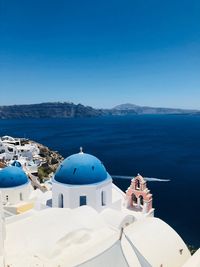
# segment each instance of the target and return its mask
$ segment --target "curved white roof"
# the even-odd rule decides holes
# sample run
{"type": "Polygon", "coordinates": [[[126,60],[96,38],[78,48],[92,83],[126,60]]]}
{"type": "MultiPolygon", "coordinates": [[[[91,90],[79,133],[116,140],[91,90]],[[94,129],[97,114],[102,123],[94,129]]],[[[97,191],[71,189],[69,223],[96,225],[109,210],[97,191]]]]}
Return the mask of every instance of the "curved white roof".
{"type": "Polygon", "coordinates": [[[200,265],[200,249],[198,249],[194,255],[193,254],[191,258],[190,256],[190,259],[181,267],[199,267],[200,265]]]}
{"type": "Polygon", "coordinates": [[[107,224],[117,229],[121,229],[121,228],[126,226],[134,222],[135,221],[135,217],[132,215],[127,214],[122,212],[123,211],[113,210],[115,209],[106,208],[100,213],[100,217],[102,217],[107,224]]]}
{"type": "Polygon", "coordinates": [[[146,266],[161,266],[180,267],[190,258],[190,253],[187,247],[183,241],[180,237],[171,227],[161,220],[157,218],[146,218],[143,220],[137,221],[124,229],[124,233],[127,238],[131,244],[133,249],[137,255],[140,261],[146,264],[148,263],[150,265],[143,265],[146,266]]]}
{"type": "Polygon", "coordinates": [[[15,141],[16,139],[10,136],[6,135],[4,136],[1,137],[1,138],[4,142],[4,140],[7,141],[15,141]]]}
{"type": "Polygon", "coordinates": [[[92,208],[85,205],[73,210],[69,209],[53,208],[40,211],[34,211],[29,215],[20,219],[20,215],[16,216],[16,220],[6,224],[7,231],[5,245],[7,265],[18,267],[36,266],[53,267],[57,266],[62,267],[76,267],[80,266],[87,267],[129,267],[160,267],[162,263],[164,267],[183,267],[183,264],[190,258],[190,254],[186,246],[182,240],[171,227],[159,219],[155,218],[145,218],[135,221],[128,226],[125,225],[123,232],[119,229],[126,222],[132,221],[133,217],[111,209],[105,209],[100,215],[92,208]]]}

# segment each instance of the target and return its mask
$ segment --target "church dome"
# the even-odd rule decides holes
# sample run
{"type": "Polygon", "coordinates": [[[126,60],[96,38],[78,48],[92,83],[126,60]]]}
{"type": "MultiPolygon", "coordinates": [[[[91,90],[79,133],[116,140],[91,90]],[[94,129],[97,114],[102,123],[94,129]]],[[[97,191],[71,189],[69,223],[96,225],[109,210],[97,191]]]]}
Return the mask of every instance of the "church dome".
{"type": "Polygon", "coordinates": [[[22,167],[21,163],[18,161],[16,160],[12,162],[11,165],[11,166],[22,167]]]}
{"type": "Polygon", "coordinates": [[[101,161],[94,156],[81,152],[80,153],[72,155],[67,158],[62,162],[60,166],[56,172],[54,177],[55,181],[65,184],[76,185],[82,185],[98,183],[103,181],[110,177],[101,161]]]}
{"type": "Polygon", "coordinates": [[[0,171],[0,188],[9,188],[23,185],[27,183],[29,181],[28,178],[25,173],[22,169],[22,168],[14,166],[9,166],[7,167],[6,167],[0,171]]]}

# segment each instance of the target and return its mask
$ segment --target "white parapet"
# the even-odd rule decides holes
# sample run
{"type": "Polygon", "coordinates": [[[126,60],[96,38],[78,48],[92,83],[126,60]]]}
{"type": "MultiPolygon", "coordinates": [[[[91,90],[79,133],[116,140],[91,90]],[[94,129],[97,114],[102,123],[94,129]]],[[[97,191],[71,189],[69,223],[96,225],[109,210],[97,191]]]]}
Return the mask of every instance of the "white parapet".
{"type": "Polygon", "coordinates": [[[5,253],[4,248],[5,232],[5,222],[3,208],[2,199],[2,195],[0,190],[0,267],[4,267],[5,265],[5,253]]]}

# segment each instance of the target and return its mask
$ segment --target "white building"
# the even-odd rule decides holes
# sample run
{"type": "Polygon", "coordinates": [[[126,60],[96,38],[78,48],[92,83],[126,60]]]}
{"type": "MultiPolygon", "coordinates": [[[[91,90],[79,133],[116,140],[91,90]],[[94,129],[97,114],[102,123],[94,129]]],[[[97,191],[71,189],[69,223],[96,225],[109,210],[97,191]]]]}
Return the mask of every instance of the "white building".
{"type": "MultiPolygon", "coordinates": [[[[71,156],[64,161],[58,169],[52,182],[52,191],[43,193],[38,190],[32,192],[29,198],[35,199],[35,207],[29,210],[21,209],[20,215],[13,215],[12,211],[8,214],[1,207],[0,230],[1,234],[0,243],[0,267],[73,267],[77,266],[88,267],[171,267],[200,267],[200,255],[198,251],[192,258],[186,245],[177,233],[168,225],[158,218],[154,218],[152,204],[152,196],[140,175],[132,183],[126,194],[114,185],[110,176],[103,165],[96,157],[81,152],[71,156]]],[[[18,192],[17,185],[11,182],[19,179],[17,171],[12,177],[7,173],[6,178],[9,182],[9,190],[18,192]]],[[[0,190],[3,194],[5,179],[0,179],[0,190]]],[[[22,186],[26,185],[24,179],[22,186]]]]}
{"type": "Polygon", "coordinates": [[[28,160],[32,160],[34,156],[38,155],[40,152],[40,151],[36,144],[30,142],[26,144],[22,144],[20,138],[15,138],[8,136],[4,136],[0,138],[0,160],[12,160],[16,159],[19,160],[25,158],[26,158],[27,162],[28,160]]]}
{"type": "Polygon", "coordinates": [[[29,209],[33,207],[33,203],[31,199],[31,193],[33,189],[29,180],[22,168],[20,164],[18,163],[20,165],[16,166],[10,166],[6,167],[0,171],[0,182],[1,200],[5,210],[12,213],[13,214],[17,214],[28,209],[29,206],[29,209]]]}
{"type": "Polygon", "coordinates": [[[64,160],[58,169],[52,182],[53,207],[76,208],[83,205],[88,205],[99,211],[106,207],[110,207],[112,200],[112,181],[111,177],[107,172],[101,161],[95,157],[85,153],[81,152],[71,156],[64,160]]]}

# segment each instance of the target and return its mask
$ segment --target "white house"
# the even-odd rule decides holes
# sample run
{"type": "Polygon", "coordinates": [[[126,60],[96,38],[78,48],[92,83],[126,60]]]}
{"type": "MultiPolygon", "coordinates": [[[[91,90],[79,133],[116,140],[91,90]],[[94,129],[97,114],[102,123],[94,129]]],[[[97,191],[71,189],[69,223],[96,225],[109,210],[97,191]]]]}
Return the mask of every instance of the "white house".
{"type": "Polygon", "coordinates": [[[126,194],[113,184],[110,176],[101,161],[91,155],[81,152],[65,159],[58,169],[52,181],[52,190],[43,193],[38,190],[30,192],[28,188],[29,184],[28,179],[17,166],[12,166],[0,171],[0,191],[1,195],[0,208],[0,267],[79,267],[187,267],[200,267],[200,255],[199,251],[191,257],[189,250],[179,235],[167,224],[163,221],[154,217],[154,210],[152,206],[152,197],[143,178],[139,175],[132,182],[126,194]],[[32,200],[35,204],[32,208],[21,207],[17,216],[13,209],[6,209],[13,204],[17,205],[21,203],[20,194],[22,189],[25,195],[26,201],[32,200]],[[10,203],[5,203],[7,195],[10,203]]]}

